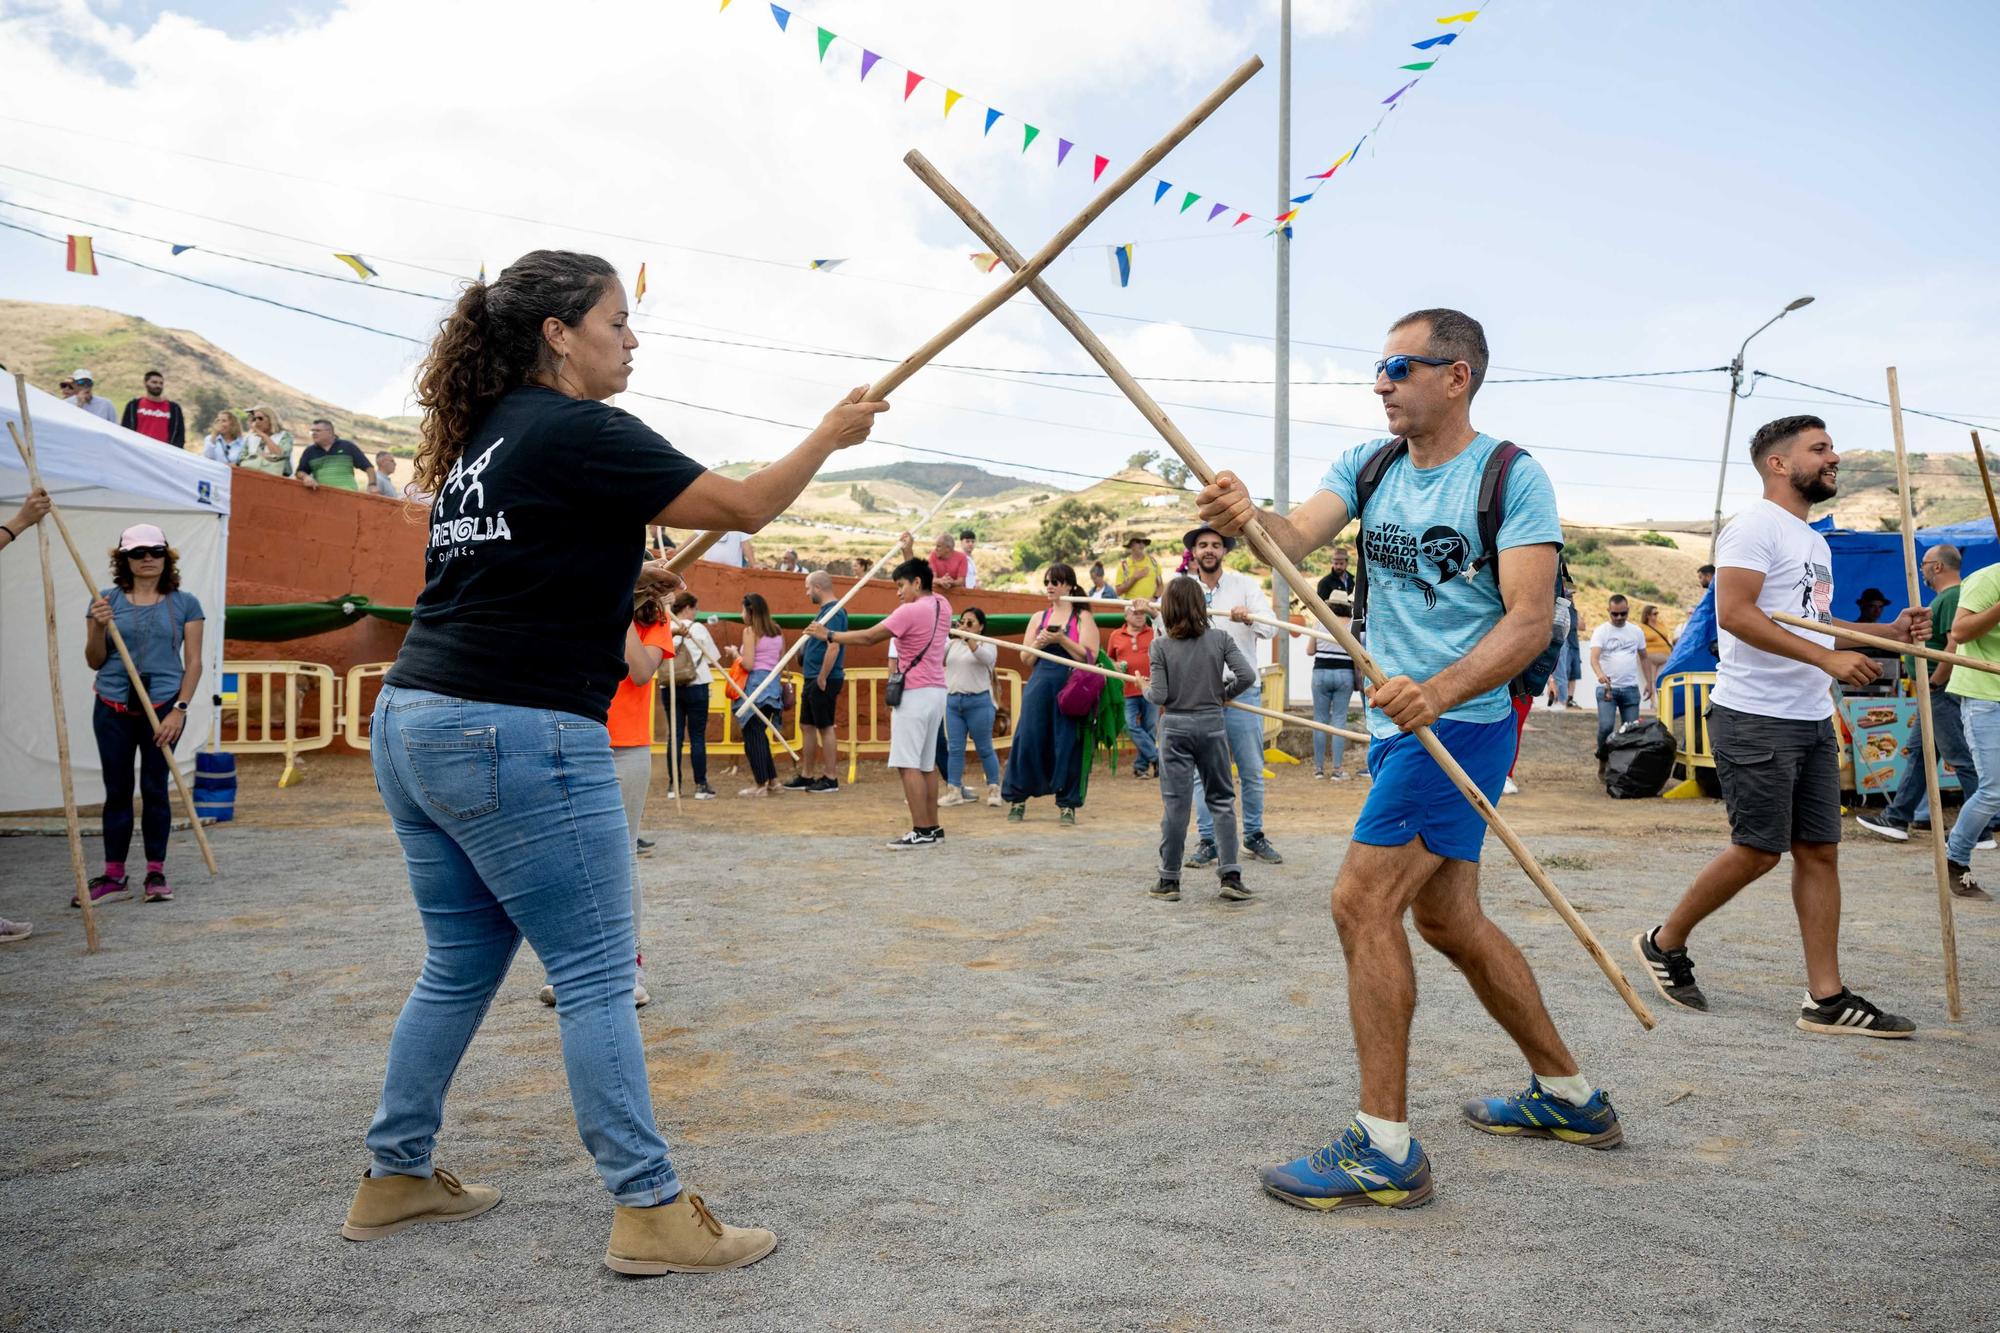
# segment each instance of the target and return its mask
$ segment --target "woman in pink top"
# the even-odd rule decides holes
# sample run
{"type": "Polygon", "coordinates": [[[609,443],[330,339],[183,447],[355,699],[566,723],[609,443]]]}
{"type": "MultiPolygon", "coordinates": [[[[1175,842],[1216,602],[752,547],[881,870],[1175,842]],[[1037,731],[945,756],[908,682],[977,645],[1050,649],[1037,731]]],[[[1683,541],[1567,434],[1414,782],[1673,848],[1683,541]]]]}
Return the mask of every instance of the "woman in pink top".
{"type": "Polygon", "coordinates": [[[912,821],[911,831],[887,845],[894,850],[930,846],[942,840],[944,831],[938,820],[939,778],[936,769],[938,737],[946,712],[944,661],[953,614],[949,601],[933,592],[933,570],[927,560],[913,557],[900,563],[892,573],[901,605],[874,626],[859,630],[831,631],[817,621],[803,631],[828,643],[865,646],[894,637],[896,661],[902,677],[901,697],[891,706],[891,746],[888,765],[899,772],[912,821]]]}
{"type": "MultiPolygon", "coordinates": [[[[739,655],[749,670],[744,693],[774,725],[782,726],[782,686],[774,671],[783,653],[783,638],[771,615],[766,598],[752,592],[743,598],[744,631],[739,655]]],[[[755,784],[738,793],[746,797],[764,797],[778,789],[776,764],[772,756],[765,723],[754,715],[742,723],[742,742],[755,784]]]]}

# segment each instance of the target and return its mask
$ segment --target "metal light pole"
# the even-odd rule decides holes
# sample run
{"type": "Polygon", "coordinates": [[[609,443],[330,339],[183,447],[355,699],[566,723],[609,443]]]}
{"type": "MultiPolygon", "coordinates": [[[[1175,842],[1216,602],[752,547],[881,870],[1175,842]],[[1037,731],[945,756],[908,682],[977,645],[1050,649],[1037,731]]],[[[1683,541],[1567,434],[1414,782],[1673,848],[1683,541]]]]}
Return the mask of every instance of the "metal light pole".
{"type": "Polygon", "coordinates": [[[1796,299],[1745,338],[1730,365],[1731,384],[1711,534],[1711,561],[1713,556],[1713,548],[1723,524],[1723,497],[1733,424],[1734,411],[1743,376],[1744,356],[1749,342],[1786,315],[1812,303],[1815,298],[1809,295],[1796,299]]]}
{"type": "MultiPolygon", "coordinates": [[[[1290,463],[1289,438],[1290,285],[1289,224],[1279,223],[1276,236],[1276,267],[1273,491],[1276,513],[1289,513],[1290,463]]],[[[1282,0],[1279,54],[1278,167],[1278,203],[1276,214],[1281,217],[1290,209],[1292,0],[1282,0]]],[[[1289,590],[1282,580],[1274,580],[1273,597],[1275,615],[1282,620],[1289,617],[1289,590]]],[[[1289,636],[1279,635],[1274,640],[1274,656],[1281,665],[1289,664],[1289,636]]],[[[1286,680],[1286,694],[1289,701],[1290,679],[1286,680]]]]}

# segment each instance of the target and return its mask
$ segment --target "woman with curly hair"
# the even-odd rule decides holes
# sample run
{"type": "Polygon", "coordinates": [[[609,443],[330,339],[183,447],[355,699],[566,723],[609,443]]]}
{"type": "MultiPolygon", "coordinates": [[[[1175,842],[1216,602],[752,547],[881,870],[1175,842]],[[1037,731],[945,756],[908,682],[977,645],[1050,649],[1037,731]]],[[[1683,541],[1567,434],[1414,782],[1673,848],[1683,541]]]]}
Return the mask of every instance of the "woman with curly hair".
{"type": "Polygon", "coordinates": [[[134,762],[136,756],[143,807],[142,839],[146,865],[142,892],[147,903],[172,901],[174,895],[163,870],[172,820],[168,768],[202,672],[201,657],[205,616],[199,600],[181,589],[176,555],[159,526],[139,523],[125,530],[111,554],[113,585],[100,591],[89,606],[85,661],[97,672],[92,721],[103,773],[105,795],[101,819],[105,869],[86,886],[93,904],[130,899],[126,866],[134,822],[134,762]],[[108,640],[107,626],[116,623],[160,721],[155,733],[140,702],[132,696],[132,679],[108,640]]]}
{"type": "Polygon", "coordinates": [[[468,284],[433,340],[417,378],[422,424],[414,483],[431,498],[425,586],[373,714],[374,775],[401,843],[428,945],[420,976],[394,1028],[380,1102],[365,1138],[371,1160],[341,1234],[369,1241],[416,1223],[466,1220],[500,1202],[496,1188],[463,1184],[431,1161],[446,1090],[524,937],[548,967],[577,1127],[616,1206],[605,1263],[624,1273],[706,1272],[756,1263],[777,1244],[772,1232],[723,1225],[679,1179],[655,1122],[636,1012],[630,840],[605,719],[617,682],[631,671],[620,646],[630,626],[647,525],[756,532],[791,504],[835,451],[864,440],[881,409],[856,388],[785,458],[739,481],[702,468],[640,421],[603,401],[626,389],[638,340],[628,326],[629,300],[613,266],[596,256],[535,250],[491,281],[468,284]]]}

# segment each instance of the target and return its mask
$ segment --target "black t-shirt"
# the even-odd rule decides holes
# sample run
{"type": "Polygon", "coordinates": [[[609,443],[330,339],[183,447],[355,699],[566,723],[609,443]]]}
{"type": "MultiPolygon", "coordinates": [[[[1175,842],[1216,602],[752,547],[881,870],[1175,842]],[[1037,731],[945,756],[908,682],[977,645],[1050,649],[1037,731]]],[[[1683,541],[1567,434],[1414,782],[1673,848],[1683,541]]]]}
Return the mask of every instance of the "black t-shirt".
{"type": "Polygon", "coordinates": [[[425,587],[387,683],[478,701],[559,710],[604,722],[617,683],[628,674],[622,647],[644,548],[644,527],[705,470],[636,418],[614,407],[530,385],[508,393],[479,425],[432,503],[425,587]]]}

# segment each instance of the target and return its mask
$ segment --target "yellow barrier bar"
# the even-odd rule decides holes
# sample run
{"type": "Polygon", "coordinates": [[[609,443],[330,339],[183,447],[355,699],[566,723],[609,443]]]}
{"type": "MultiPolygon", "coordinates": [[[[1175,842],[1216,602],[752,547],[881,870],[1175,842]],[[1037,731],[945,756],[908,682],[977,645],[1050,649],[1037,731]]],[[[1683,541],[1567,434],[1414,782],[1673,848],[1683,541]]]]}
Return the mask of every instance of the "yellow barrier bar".
{"type": "Polygon", "coordinates": [[[330,668],[320,664],[299,662],[223,662],[222,672],[240,677],[234,705],[226,703],[217,723],[221,749],[232,754],[277,753],[285,756],[278,785],[285,788],[299,781],[298,754],[330,746],[335,738],[335,679],[330,668]],[[317,687],[316,730],[314,735],[301,736],[298,704],[302,677],[317,687]],[[283,727],[280,734],[273,736],[272,681],[278,681],[282,692],[283,727]],[[257,734],[252,739],[246,700],[253,696],[247,686],[249,677],[256,678],[257,734]],[[235,734],[232,739],[227,725],[231,711],[235,714],[235,734]]]}
{"type": "Polygon", "coordinates": [[[369,680],[379,681],[394,663],[388,662],[356,664],[346,675],[342,702],[343,738],[346,744],[358,750],[369,750],[372,746],[371,707],[363,709],[364,687],[369,680]]]}

